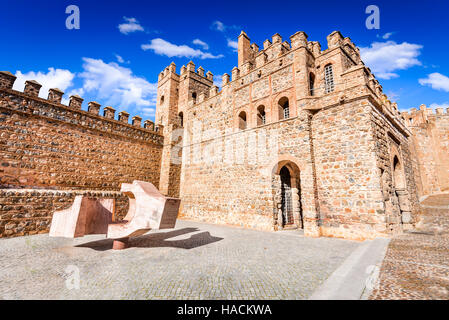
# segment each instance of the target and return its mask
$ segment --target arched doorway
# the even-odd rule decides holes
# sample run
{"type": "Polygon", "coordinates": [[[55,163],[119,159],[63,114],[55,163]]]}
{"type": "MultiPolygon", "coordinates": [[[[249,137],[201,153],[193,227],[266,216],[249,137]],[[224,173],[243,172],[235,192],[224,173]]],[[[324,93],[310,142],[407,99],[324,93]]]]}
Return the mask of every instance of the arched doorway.
{"type": "Polygon", "coordinates": [[[275,230],[281,230],[287,228],[303,228],[303,220],[301,200],[300,175],[300,171],[297,165],[290,161],[281,161],[274,167],[273,172],[272,183],[274,204],[273,211],[273,222],[275,230]]]}

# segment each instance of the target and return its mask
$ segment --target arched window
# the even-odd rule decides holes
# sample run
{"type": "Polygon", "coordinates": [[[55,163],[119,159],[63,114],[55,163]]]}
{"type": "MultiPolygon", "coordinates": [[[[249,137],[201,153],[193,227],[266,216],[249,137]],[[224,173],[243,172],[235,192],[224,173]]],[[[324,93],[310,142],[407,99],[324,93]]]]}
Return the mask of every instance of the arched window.
{"type": "Polygon", "coordinates": [[[193,92],[192,94],[192,98],[194,102],[195,104],[196,102],[197,95],[196,92],[193,92]]]}
{"type": "Polygon", "coordinates": [[[286,119],[290,118],[289,102],[288,98],[284,97],[280,99],[278,103],[279,109],[279,120],[286,119]]]}
{"type": "Polygon", "coordinates": [[[266,124],[266,118],[265,107],[262,105],[260,105],[257,109],[257,123],[258,127],[260,125],[266,124]]]}
{"type": "Polygon", "coordinates": [[[181,112],[178,114],[180,126],[183,127],[183,112],[181,112]]]}
{"type": "Polygon", "coordinates": [[[310,96],[314,96],[314,89],[315,77],[313,73],[310,73],[309,76],[309,84],[310,96]]]}
{"type": "Polygon", "coordinates": [[[326,66],[324,70],[325,74],[325,93],[328,93],[333,92],[335,87],[334,82],[333,69],[331,64],[330,64],[326,66]]]}
{"type": "Polygon", "coordinates": [[[246,114],[243,110],[241,113],[240,111],[239,118],[239,129],[244,130],[247,128],[247,119],[246,114]]]}
{"type": "Polygon", "coordinates": [[[164,102],[165,97],[163,96],[165,95],[161,96],[160,100],[160,104],[161,106],[164,102]]]}

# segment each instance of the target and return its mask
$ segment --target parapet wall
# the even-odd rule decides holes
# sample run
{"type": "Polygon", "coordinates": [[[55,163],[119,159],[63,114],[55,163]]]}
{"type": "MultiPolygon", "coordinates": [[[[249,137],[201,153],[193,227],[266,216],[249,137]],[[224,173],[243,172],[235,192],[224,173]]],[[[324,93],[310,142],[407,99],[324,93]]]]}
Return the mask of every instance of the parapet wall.
{"type": "Polygon", "coordinates": [[[409,112],[403,112],[403,115],[406,119],[407,124],[412,133],[413,144],[412,150],[415,167],[419,168],[415,179],[417,183],[420,196],[449,191],[449,109],[438,108],[434,111],[422,104],[418,109],[414,108],[409,112]]]}
{"type": "Polygon", "coordinates": [[[145,121],[145,127],[141,127],[141,117],[133,117],[132,124],[128,124],[129,113],[123,112],[119,113],[119,120],[114,120],[115,110],[111,107],[104,107],[104,116],[99,115],[100,105],[95,102],[89,102],[89,111],[81,110],[82,98],[75,96],[71,97],[69,107],[61,104],[62,92],[57,89],[50,89],[48,99],[38,98],[40,84],[34,81],[27,81],[23,92],[12,90],[15,77],[7,72],[0,72],[0,151],[2,155],[0,166],[0,188],[29,188],[95,190],[119,190],[122,183],[138,180],[148,181],[158,186],[163,145],[162,126],[155,127],[151,121],[145,121]]]}
{"type": "Polygon", "coordinates": [[[75,196],[82,195],[97,198],[110,198],[115,199],[115,219],[118,221],[124,218],[129,208],[129,202],[127,196],[117,191],[95,191],[32,189],[0,189],[0,238],[5,237],[11,237],[36,234],[41,233],[48,233],[51,224],[52,214],[56,211],[69,208],[73,203],[75,196]]]}

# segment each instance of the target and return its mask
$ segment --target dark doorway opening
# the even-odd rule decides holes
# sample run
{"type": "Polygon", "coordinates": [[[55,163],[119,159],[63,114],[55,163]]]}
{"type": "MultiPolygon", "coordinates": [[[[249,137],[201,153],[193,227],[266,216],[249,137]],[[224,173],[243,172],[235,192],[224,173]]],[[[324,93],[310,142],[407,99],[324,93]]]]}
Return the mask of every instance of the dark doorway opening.
{"type": "Polygon", "coordinates": [[[282,206],[282,211],[283,225],[286,226],[294,224],[293,212],[292,199],[291,180],[291,176],[290,172],[288,168],[284,166],[280,171],[281,184],[282,206]]]}

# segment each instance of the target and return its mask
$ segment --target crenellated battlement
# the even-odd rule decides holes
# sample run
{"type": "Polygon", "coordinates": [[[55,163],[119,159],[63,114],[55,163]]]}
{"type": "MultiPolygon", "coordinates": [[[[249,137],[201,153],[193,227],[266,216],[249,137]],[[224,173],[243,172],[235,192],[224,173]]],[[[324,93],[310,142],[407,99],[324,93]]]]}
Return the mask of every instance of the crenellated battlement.
{"type": "Polygon", "coordinates": [[[430,108],[429,108],[424,104],[423,104],[419,106],[419,109],[415,108],[411,108],[409,111],[403,112],[405,113],[409,116],[413,116],[419,112],[421,111],[427,115],[440,115],[445,116],[449,115],[449,106],[448,108],[444,108],[440,107],[434,109],[430,108]]]}
{"type": "MultiPolygon", "coordinates": [[[[304,31],[298,31],[286,40],[278,33],[265,40],[262,47],[252,43],[246,32],[242,31],[238,37],[238,64],[228,73],[222,74],[222,88],[228,90],[228,86],[232,85],[229,92],[238,106],[255,103],[260,99],[266,99],[267,95],[274,95],[279,91],[294,91],[296,110],[303,109],[318,111],[326,107],[335,106],[357,98],[370,96],[371,100],[375,101],[374,105],[402,131],[407,131],[406,118],[399,110],[397,104],[389,99],[376,77],[361,59],[359,49],[349,37],[345,37],[338,31],[334,31],[327,36],[327,47],[324,51],[319,41],[309,41],[308,36],[304,31]],[[326,80],[326,67],[332,65],[332,83],[326,80]]],[[[158,95],[158,121],[168,123],[178,122],[186,111],[222,93],[217,87],[213,86],[213,74],[204,70],[201,66],[197,68],[191,60],[187,65],[181,67],[179,74],[176,73],[176,66],[173,62],[160,73],[158,95]],[[168,79],[175,80],[166,86],[168,79]]],[[[297,114],[297,110],[291,114],[297,114]]]]}
{"type": "Polygon", "coordinates": [[[205,73],[204,67],[200,66],[196,69],[195,64],[191,61],[186,65],[188,66],[183,65],[180,69],[180,74],[176,73],[176,66],[174,62],[173,62],[168,66],[161,72],[159,73],[158,82],[160,85],[167,79],[171,76],[175,78],[178,82],[182,76],[187,77],[187,76],[194,77],[198,80],[203,80],[207,82],[213,83],[213,74],[210,70],[205,73]]]}
{"type": "Polygon", "coordinates": [[[39,95],[42,85],[34,80],[26,80],[24,91],[20,92],[12,89],[16,78],[13,74],[7,71],[0,71],[0,107],[11,109],[24,113],[29,113],[36,116],[41,116],[70,123],[76,125],[84,126],[94,129],[124,135],[130,138],[162,143],[163,138],[158,127],[150,120],[146,120],[143,127],[141,125],[142,118],[138,116],[133,117],[131,125],[128,122],[129,114],[125,111],[120,112],[117,121],[115,117],[116,110],[110,106],[104,107],[102,116],[100,112],[101,105],[98,102],[92,101],[88,103],[87,111],[82,110],[82,106],[84,99],[77,95],[70,96],[68,106],[62,104],[62,100],[64,93],[62,90],[55,88],[49,89],[47,99],[40,98],[39,95]]]}
{"type": "Polygon", "coordinates": [[[445,109],[441,107],[435,109],[429,108],[424,104],[419,106],[419,109],[416,108],[412,108],[408,111],[401,112],[408,126],[418,126],[422,124],[427,124],[431,118],[436,120],[442,117],[449,117],[449,108],[445,109]]]}

